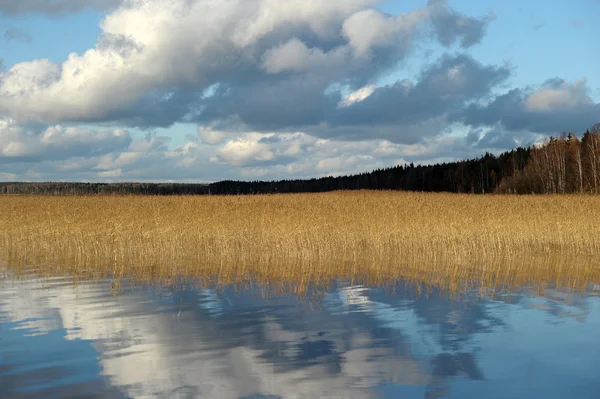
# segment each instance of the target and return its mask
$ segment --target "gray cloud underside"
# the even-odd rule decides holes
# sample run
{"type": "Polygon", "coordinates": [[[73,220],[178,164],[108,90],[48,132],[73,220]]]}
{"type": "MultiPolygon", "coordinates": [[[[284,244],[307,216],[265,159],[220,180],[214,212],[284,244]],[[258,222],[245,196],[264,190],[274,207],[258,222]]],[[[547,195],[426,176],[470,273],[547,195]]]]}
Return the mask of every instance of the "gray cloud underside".
{"type": "Polygon", "coordinates": [[[488,96],[492,88],[509,76],[509,69],[482,65],[468,55],[459,54],[445,56],[423,70],[417,82],[405,80],[392,85],[378,88],[366,99],[344,107],[338,107],[342,97],[341,92],[323,93],[327,84],[319,76],[289,77],[275,77],[271,79],[250,79],[229,85],[222,83],[212,96],[202,100],[198,92],[174,91],[169,95],[159,94],[147,94],[131,108],[110,113],[110,118],[129,124],[141,126],[167,126],[178,121],[183,121],[211,125],[221,130],[260,131],[304,131],[319,137],[357,140],[368,138],[383,138],[398,142],[412,142],[416,137],[410,133],[417,126],[427,126],[434,129],[421,131],[417,136],[438,134],[443,126],[443,117],[449,112],[460,110],[468,102],[488,96]]]}
{"type": "Polygon", "coordinates": [[[42,160],[59,160],[82,156],[95,156],[125,150],[131,143],[131,138],[128,132],[119,129],[112,131],[94,131],[86,129],[72,128],[64,128],[60,126],[47,128],[42,132],[38,132],[18,126],[10,126],[4,127],[0,126],[0,164],[8,163],[31,162],[42,160]]]}
{"type": "Polygon", "coordinates": [[[88,8],[98,9],[102,10],[114,8],[123,2],[123,0],[0,0],[0,13],[11,15],[13,14],[42,13],[53,14],[75,12],[88,8]]]}
{"type": "Polygon", "coordinates": [[[452,114],[450,120],[459,121],[472,126],[494,126],[498,124],[511,131],[523,130],[548,134],[556,134],[568,131],[580,133],[589,128],[600,119],[600,104],[594,102],[588,95],[589,89],[586,84],[585,80],[572,83],[557,78],[546,81],[540,88],[535,89],[519,88],[511,90],[507,93],[496,97],[487,105],[472,104],[465,108],[452,114]]]}
{"type": "Polygon", "coordinates": [[[351,91],[372,83],[391,71],[411,53],[415,41],[434,39],[446,47],[456,43],[466,48],[481,41],[489,18],[476,19],[456,12],[441,0],[430,1],[424,8],[396,16],[386,15],[372,8],[377,0],[354,0],[342,3],[298,2],[274,9],[268,0],[254,0],[213,3],[206,1],[173,0],[170,4],[132,0],[109,15],[102,23],[103,32],[96,47],[81,55],[72,54],[62,65],[40,60],[15,65],[0,77],[0,112],[20,122],[33,120],[51,124],[70,122],[111,122],[134,126],[169,126],[176,122],[192,122],[248,131],[284,131],[325,124],[333,127],[359,125],[378,120],[380,125],[396,123],[414,124],[417,118],[405,114],[404,119],[390,103],[378,105],[376,101],[396,100],[398,108],[416,103],[406,99],[414,97],[424,104],[428,95],[448,96],[422,112],[433,118],[470,98],[484,95],[479,88],[492,86],[505,71],[498,69],[490,69],[465,56],[447,57],[427,71],[412,88],[407,88],[404,81],[391,88],[378,89],[370,101],[343,109],[337,108],[343,94],[330,88],[341,85],[351,91]],[[443,68],[465,68],[476,75],[453,88],[432,80],[443,78],[432,75],[447,73],[443,68]],[[208,97],[202,94],[212,86],[214,94],[208,97]],[[157,36],[157,29],[170,34],[157,36]]]}
{"type": "Polygon", "coordinates": [[[379,88],[370,96],[364,100],[342,109],[334,119],[334,125],[371,125],[381,123],[393,123],[401,125],[413,124],[442,115],[454,109],[461,108],[466,101],[474,100],[489,94],[490,90],[509,76],[509,70],[505,68],[482,65],[469,56],[461,54],[456,56],[445,55],[439,60],[424,70],[416,83],[407,80],[398,82],[392,86],[379,88]]]}

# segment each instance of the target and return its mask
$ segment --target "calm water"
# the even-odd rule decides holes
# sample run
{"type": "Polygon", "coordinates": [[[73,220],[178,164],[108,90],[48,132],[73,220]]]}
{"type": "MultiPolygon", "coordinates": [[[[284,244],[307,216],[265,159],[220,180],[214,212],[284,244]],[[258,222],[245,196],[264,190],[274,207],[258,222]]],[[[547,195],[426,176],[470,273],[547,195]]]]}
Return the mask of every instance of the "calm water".
{"type": "Polygon", "coordinates": [[[213,290],[123,287],[119,296],[112,296],[109,281],[74,284],[64,281],[0,281],[0,398],[126,398],[131,397],[198,398],[600,398],[600,288],[594,286],[588,295],[571,295],[549,290],[541,298],[524,293],[488,299],[468,296],[453,300],[437,292],[419,297],[413,289],[398,287],[393,295],[381,289],[339,284],[337,288],[305,298],[264,295],[264,288],[213,290]]]}

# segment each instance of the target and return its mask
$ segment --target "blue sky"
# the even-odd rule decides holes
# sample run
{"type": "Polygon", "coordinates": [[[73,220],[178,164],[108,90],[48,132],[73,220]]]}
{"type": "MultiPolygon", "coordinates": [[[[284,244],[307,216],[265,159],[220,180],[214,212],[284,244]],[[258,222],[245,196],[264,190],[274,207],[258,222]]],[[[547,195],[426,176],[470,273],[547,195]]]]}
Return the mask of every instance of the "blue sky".
{"type": "Polygon", "coordinates": [[[346,174],[404,162],[428,163],[476,156],[486,151],[499,152],[568,130],[579,133],[600,120],[600,54],[593,50],[594,24],[600,15],[600,0],[511,2],[454,0],[406,1],[355,0],[338,3],[288,1],[284,7],[268,0],[217,2],[208,9],[206,0],[164,2],[156,0],[121,5],[119,0],[85,0],[46,2],[0,0],[0,54],[4,71],[0,77],[0,180],[77,180],[212,181],[222,179],[272,179],[346,174]],[[211,96],[202,96],[208,87],[219,87],[211,96]]]}
{"type": "MultiPolygon", "coordinates": [[[[571,1],[565,0],[556,0],[551,2],[539,0],[529,0],[525,2],[488,0],[475,1],[465,0],[449,1],[453,7],[470,15],[477,16],[492,13],[497,17],[488,27],[485,37],[480,45],[474,47],[470,52],[475,58],[484,63],[500,64],[508,61],[515,69],[510,81],[515,87],[542,83],[546,78],[559,77],[570,80],[576,80],[586,77],[593,90],[592,94],[596,100],[600,99],[600,69],[590,66],[600,63],[600,54],[593,50],[597,19],[600,15],[600,2],[592,0],[571,1]]],[[[397,1],[391,0],[382,5],[380,9],[392,14],[403,12],[422,6],[423,1],[397,1]]]]}

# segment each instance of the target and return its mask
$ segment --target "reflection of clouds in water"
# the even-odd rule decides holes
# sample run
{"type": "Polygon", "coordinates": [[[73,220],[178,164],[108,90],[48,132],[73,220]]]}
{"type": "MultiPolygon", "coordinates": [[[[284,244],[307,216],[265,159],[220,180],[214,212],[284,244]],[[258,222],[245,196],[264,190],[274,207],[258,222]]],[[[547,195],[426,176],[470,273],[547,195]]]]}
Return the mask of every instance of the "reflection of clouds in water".
{"type": "MultiPolygon", "coordinates": [[[[14,321],[19,323],[17,328],[27,331],[27,335],[31,335],[46,334],[51,331],[62,327],[59,316],[56,309],[52,309],[48,307],[48,297],[53,294],[49,291],[43,293],[38,290],[23,289],[24,282],[6,280],[2,280],[5,278],[0,272],[0,293],[3,295],[0,298],[0,323],[6,321],[14,321]]],[[[41,285],[47,287],[52,287],[52,282],[45,282],[37,281],[24,284],[28,287],[33,284],[41,285]]]]}
{"type": "Polygon", "coordinates": [[[42,284],[41,282],[13,282],[6,280],[0,280],[0,396],[14,399],[48,397],[94,397],[91,393],[102,392],[101,398],[124,398],[122,392],[110,386],[107,380],[101,374],[101,369],[97,362],[98,353],[89,341],[66,341],[59,308],[54,308],[49,302],[53,296],[60,294],[60,290],[56,290],[57,281],[42,284]]]}
{"type": "MultiPolygon", "coordinates": [[[[526,297],[520,297],[519,306],[546,311],[557,318],[552,322],[563,322],[565,318],[571,318],[580,322],[585,322],[586,318],[590,311],[590,307],[588,301],[583,295],[566,293],[553,290],[548,290],[544,294],[544,298],[526,297]]],[[[527,293],[533,294],[531,291],[527,293]]]]}
{"type": "Polygon", "coordinates": [[[369,289],[361,286],[355,287],[344,287],[327,295],[324,304],[332,314],[339,312],[345,313],[360,312],[366,313],[376,320],[381,327],[401,331],[405,340],[410,344],[411,354],[418,358],[424,358],[441,352],[442,349],[438,342],[439,338],[436,329],[426,325],[422,325],[417,315],[412,307],[398,308],[388,304],[371,300],[368,296],[369,289]]]}
{"type": "MultiPolygon", "coordinates": [[[[331,396],[352,398],[378,397],[372,388],[385,384],[430,386],[425,397],[441,397],[450,392],[449,378],[458,376],[475,381],[486,377],[477,363],[475,334],[490,332],[503,323],[497,311],[491,316],[486,302],[472,298],[460,303],[435,295],[417,298],[415,290],[405,289],[392,296],[360,286],[342,287],[324,295],[321,311],[309,310],[294,297],[261,298],[254,292],[226,290],[217,296],[213,290],[190,290],[159,295],[140,289],[125,288],[119,297],[108,296],[109,282],[84,283],[77,287],[55,284],[44,290],[34,289],[40,282],[14,282],[12,291],[0,293],[0,321],[25,321],[42,334],[63,327],[65,339],[78,342],[91,341],[96,349],[102,372],[127,395],[135,397],[187,397],[232,398],[253,397],[310,398],[331,396]]],[[[585,302],[573,305],[585,311],[585,302]]]]}
{"type": "Polygon", "coordinates": [[[342,316],[328,322],[328,316],[319,313],[303,314],[292,297],[271,305],[269,300],[241,298],[232,298],[234,307],[226,314],[214,312],[219,299],[205,293],[183,293],[183,309],[177,294],[172,298],[173,310],[155,313],[144,291],[133,290],[117,297],[107,297],[108,286],[94,283],[73,288],[69,286],[54,287],[49,290],[34,290],[24,281],[19,289],[31,292],[24,302],[1,298],[5,308],[13,310],[7,318],[29,319],[31,315],[48,317],[51,309],[53,327],[64,328],[67,340],[89,340],[94,342],[104,374],[110,377],[112,384],[123,387],[127,394],[136,397],[149,397],[161,393],[168,397],[191,397],[238,398],[260,393],[285,398],[340,396],[351,398],[376,396],[367,389],[385,382],[427,385],[428,379],[414,359],[395,356],[393,348],[376,345],[372,336],[358,324],[348,331],[342,316]],[[191,306],[189,296],[198,301],[206,300],[205,306],[191,306]],[[245,307],[244,302],[254,302],[245,307]]]}

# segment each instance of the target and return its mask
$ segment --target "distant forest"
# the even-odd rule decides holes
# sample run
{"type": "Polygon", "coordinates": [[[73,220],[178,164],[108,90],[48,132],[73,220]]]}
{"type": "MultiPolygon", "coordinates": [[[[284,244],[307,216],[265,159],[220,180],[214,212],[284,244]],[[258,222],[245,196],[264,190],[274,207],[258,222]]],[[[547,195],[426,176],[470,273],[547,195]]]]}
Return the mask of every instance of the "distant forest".
{"type": "Polygon", "coordinates": [[[104,194],[177,195],[269,194],[281,193],[324,192],[338,190],[390,190],[467,193],[554,194],[579,193],[600,193],[600,124],[596,124],[584,133],[581,139],[570,133],[564,133],[557,138],[551,137],[542,144],[525,148],[521,147],[498,155],[487,153],[482,157],[469,160],[431,165],[419,165],[407,164],[349,176],[315,178],[307,180],[255,181],[250,182],[234,181],[223,181],[210,184],[158,183],[27,183],[18,182],[0,183],[0,194],[90,195],[104,194]]]}

